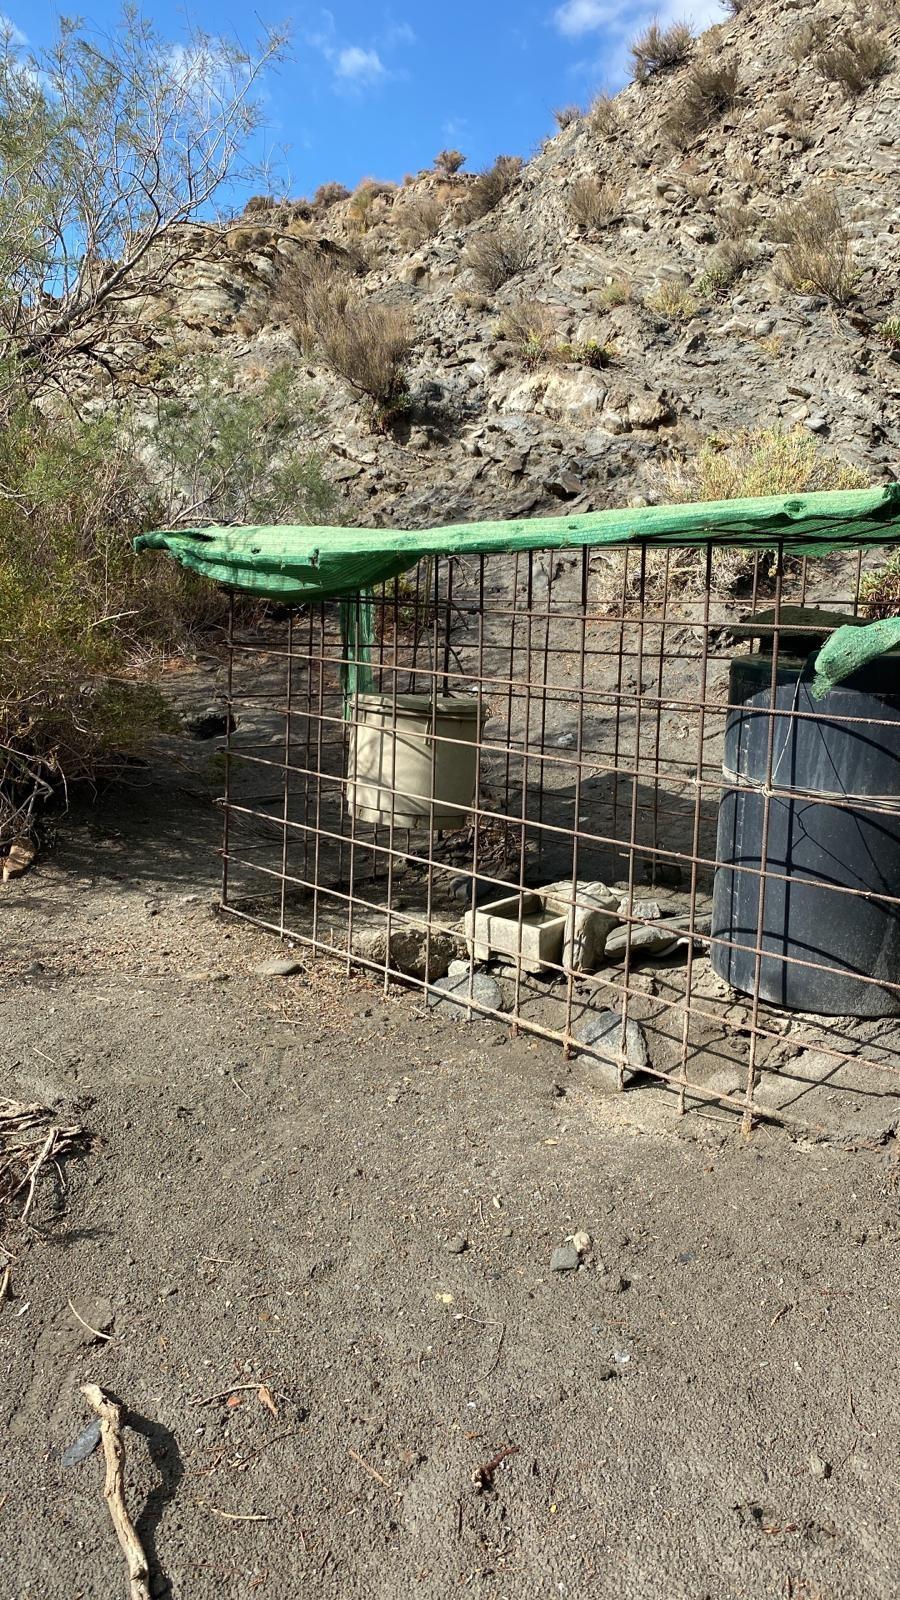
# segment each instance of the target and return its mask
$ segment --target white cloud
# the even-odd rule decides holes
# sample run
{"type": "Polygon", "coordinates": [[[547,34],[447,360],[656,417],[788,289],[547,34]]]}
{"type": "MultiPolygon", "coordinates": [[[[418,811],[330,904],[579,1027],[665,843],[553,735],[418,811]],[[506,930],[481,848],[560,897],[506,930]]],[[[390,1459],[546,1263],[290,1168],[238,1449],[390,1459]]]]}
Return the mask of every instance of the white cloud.
{"type": "Polygon", "coordinates": [[[723,20],[723,0],[671,0],[653,7],[635,3],[623,6],[606,0],[565,0],[553,13],[553,21],[558,31],[566,37],[575,38],[606,29],[614,36],[638,31],[656,17],[664,25],[685,16],[699,30],[723,20]]]}
{"type": "Polygon", "coordinates": [[[369,85],[379,81],[386,75],[386,69],[376,49],[365,49],[359,46],[354,45],[340,48],[335,55],[335,71],[337,76],[344,81],[360,85],[369,85]]]}
{"type": "Polygon", "coordinates": [[[604,0],[566,0],[554,12],[554,21],[559,31],[567,37],[578,37],[586,33],[598,30],[615,18],[617,7],[606,4],[604,0]]]}

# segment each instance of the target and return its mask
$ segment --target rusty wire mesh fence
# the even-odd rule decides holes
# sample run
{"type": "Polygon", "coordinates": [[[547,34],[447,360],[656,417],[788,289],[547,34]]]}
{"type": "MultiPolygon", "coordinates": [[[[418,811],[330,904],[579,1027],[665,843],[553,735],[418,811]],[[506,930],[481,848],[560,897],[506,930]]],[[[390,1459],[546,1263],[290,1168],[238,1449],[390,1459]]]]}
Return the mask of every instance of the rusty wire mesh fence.
{"type": "Polygon", "coordinates": [[[703,549],[637,546],[428,561],[369,598],[302,609],[253,629],[232,622],[228,692],[235,721],[225,757],[223,908],[230,913],[413,986],[432,1003],[497,1017],[594,1060],[623,1087],[637,1070],[673,1088],[681,1103],[715,1101],[741,1115],[804,1123],[803,1097],[786,1065],[806,1051],[816,1079],[856,1095],[900,1090],[900,814],[895,773],[900,737],[900,660],[886,655],[817,700],[811,682],[815,650],[840,621],[860,615],[867,568],[885,561],[859,551],[812,558],[712,544],[703,549]]]}

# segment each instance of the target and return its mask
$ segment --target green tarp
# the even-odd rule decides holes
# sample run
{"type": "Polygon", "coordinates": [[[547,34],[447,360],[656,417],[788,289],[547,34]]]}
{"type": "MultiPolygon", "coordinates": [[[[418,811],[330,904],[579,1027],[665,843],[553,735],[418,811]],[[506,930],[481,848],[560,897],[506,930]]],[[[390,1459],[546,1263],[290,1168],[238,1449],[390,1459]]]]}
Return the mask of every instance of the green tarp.
{"type": "Polygon", "coordinates": [[[854,547],[900,541],[900,483],[876,489],[612,510],[573,516],[464,524],[411,532],[377,529],[290,526],[164,530],[140,536],[135,542],[138,549],[163,549],[189,569],[217,583],[264,598],[295,604],[362,593],[394,578],[428,556],[462,556],[597,545],[623,545],[643,541],[656,545],[697,546],[713,542],[772,549],[781,544],[787,552],[822,554],[843,545],[854,547]]]}

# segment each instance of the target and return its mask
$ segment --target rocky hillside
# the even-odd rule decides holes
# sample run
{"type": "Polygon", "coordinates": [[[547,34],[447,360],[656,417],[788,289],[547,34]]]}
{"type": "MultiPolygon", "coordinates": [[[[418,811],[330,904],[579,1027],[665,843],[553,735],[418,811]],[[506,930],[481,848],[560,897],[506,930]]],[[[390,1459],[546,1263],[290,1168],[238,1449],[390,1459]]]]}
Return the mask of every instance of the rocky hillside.
{"type": "Polygon", "coordinates": [[[453,520],[598,508],[661,495],[665,464],[691,457],[702,440],[749,426],[803,427],[837,455],[879,480],[900,476],[900,9],[895,0],[862,7],[839,0],[735,0],[732,16],[693,43],[678,63],[650,67],[620,95],[573,119],[517,172],[503,168],[499,203],[480,218],[484,186],[462,174],[423,173],[397,189],[379,185],[327,204],[254,202],[230,227],[190,232],[188,254],[164,293],[114,338],[136,372],[147,371],[174,337],[189,363],[208,348],[224,358],[239,384],[282,362],[306,370],[324,398],[320,445],[341,497],[334,520],[415,527],[453,520]],[[297,282],[314,264],[320,276],[350,267],[363,300],[406,309],[414,328],[404,399],[388,426],[374,426],[371,404],[334,373],[296,319],[297,282]]]}

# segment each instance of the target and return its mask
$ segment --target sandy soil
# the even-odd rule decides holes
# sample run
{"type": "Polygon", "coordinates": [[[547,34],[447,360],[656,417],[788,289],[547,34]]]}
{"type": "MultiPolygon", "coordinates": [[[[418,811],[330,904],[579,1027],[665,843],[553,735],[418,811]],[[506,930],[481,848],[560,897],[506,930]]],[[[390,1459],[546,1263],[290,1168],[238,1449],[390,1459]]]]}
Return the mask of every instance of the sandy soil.
{"type": "Polygon", "coordinates": [[[762,1128],[745,1143],[727,1116],[711,1111],[680,1120],[661,1090],[603,1096],[585,1065],[497,1026],[422,1013],[414,998],[320,964],[287,979],[259,978],[252,969],[278,949],[253,930],[215,916],[216,830],[209,747],[192,746],[191,765],[168,767],[67,821],[57,850],[4,895],[0,991],[4,1092],[74,1108],[94,1135],[90,1154],[68,1164],[65,1196],[44,1185],[34,1234],[17,1245],[12,1299],[0,1312],[5,1471],[0,1489],[3,1592],[19,1600],[105,1600],[126,1592],[124,1566],[103,1502],[100,1454],[67,1469],[59,1457],[90,1418],[78,1385],[95,1379],[129,1406],[128,1492],[161,1596],[450,1597],[614,1596],[644,1600],[835,1600],[896,1595],[900,1548],[896,1507],[898,1144],[856,1152],[762,1128]],[[551,1272],[551,1252],[579,1229],[594,1241],[579,1272],[551,1272]],[[480,1493],[472,1471],[514,1446],[480,1493]],[[74,1317],[69,1303],[112,1337],[96,1340],[74,1317]],[[277,1416],[257,1397],[266,1384],[277,1416]]]}

